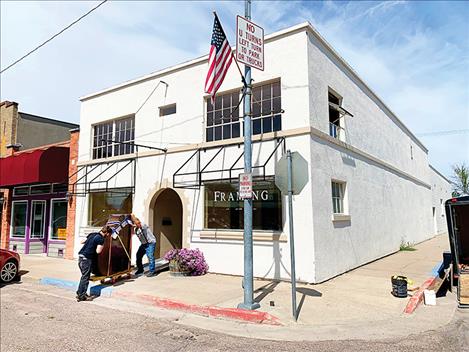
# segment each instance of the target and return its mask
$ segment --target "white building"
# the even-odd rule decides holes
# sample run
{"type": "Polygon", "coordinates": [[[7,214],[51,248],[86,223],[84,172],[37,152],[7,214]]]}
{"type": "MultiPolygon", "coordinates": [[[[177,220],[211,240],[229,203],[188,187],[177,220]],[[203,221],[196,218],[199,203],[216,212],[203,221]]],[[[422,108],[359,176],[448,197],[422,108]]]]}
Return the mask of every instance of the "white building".
{"type": "MultiPolygon", "coordinates": [[[[258,277],[288,279],[290,270],[286,200],[272,182],[276,163],[286,148],[298,152],[309,162],[308,185],[293,200],[297,280],[317,283],[398,250],[402,242],[418,243],[446,230],[441,201],[450,198],[450,184],[428,164],[427,149],[308,22],[265,36],[265,72],[253,70],[254,85],[253,100],[253,163],[257,177],[254,207],[254,275],[258,277]]],[[[212,272],[243,275],[242,203],[236,200],[237,176],[243,167],[242,122],[238,111],[233,112],[241,93],[240,76],[233,64],[218,94],[214,109],[202,92],[208,64],[205,56],[81,98],[81,111],[77,190],[76,217],[75,256],[80,246],[79,239],[102,223],[109,213],[132,211],[150,225],[159,238],[156,256],[162,256],[169,248],[182,246],[202,249],[212,272]],[[167,152],[117,143],[104,144],[103,139],[166,148],[167,152]]]]}

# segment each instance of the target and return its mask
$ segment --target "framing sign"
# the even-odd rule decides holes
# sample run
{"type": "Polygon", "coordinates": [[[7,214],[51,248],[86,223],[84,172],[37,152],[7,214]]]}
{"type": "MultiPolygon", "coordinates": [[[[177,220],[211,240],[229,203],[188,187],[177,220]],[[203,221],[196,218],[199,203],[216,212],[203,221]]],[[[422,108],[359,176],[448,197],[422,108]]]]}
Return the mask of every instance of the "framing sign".
{"type": "Polygon", "coordinates": [[[236,60],[254,68],[264,71],[264,30],[248,20],[238,15],[237,18],[237,28],[236,33],[237,37],[236,50],[236,60]]]}

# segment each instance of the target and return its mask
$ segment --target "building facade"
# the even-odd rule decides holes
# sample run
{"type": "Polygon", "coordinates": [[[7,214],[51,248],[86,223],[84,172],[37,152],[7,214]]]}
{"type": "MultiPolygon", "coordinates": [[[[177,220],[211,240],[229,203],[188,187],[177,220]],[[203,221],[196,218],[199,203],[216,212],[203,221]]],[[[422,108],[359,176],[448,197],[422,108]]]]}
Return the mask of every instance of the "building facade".
{"type": "Polygon", "coordinates": [[[29,254],[47,253],[48,255],[60,257],[64,256],[65,246],[67,235],[67,224],[68,202],[66,197],[68,184],[69,152],[70,129],[78,127],[78,125],[46,118],[18,111],[18,103],[5,101],[0,104],[1,114],[0,123],[1,129],[0,162],[1,234],[1,247],[10,249],[20,253],[29,254]]]}
{"type": "MultiPolygon", "coordinates": [[[[253,205],[254,275],[265,278],[288,279],[290,271],[286,198],[275,185],[276,164],[287,149],[298,152],[308,163],[306,187],[293,201],[297,280],[314,283],[319,282],[396,251],[402,242],[421,242],[442,231],[441,218],[433,215],[434,199],[447,199],[450,195],[449,183],[428,165],[428,150],[331,47],[308,22],[265,37],[265,72],[253,71],[254,80],[252,107],[254,198],[253,205]]],[[[101,226],[109,214],[133,212],[151,226],[158,238],[156,256],[161,257],[169,248],[186,247],[201,248],[213,272],[238,275],[243,274],[243,204],[237,193],[237,178],[243,167],[243,121],[237,105],[241,95],[241,82],[237,69],[230,70],[213,104],[202,92],[208,63],[205,56],[81,98],[81,108],[77,179],[71,186],[76,200],[76,217],[74,251],[76,257],[81,237],[101,226]]]]}

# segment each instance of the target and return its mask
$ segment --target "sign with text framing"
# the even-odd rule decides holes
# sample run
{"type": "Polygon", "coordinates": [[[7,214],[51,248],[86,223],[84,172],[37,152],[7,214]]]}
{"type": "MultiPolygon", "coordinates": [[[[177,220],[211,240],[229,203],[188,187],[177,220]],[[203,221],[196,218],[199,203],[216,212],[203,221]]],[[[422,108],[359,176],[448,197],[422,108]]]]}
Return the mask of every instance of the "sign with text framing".
{"type": "Polygon", "coordinates": [[[239,195],[240,199],[248,199],[252,198],[253,189],[252,184],[252,174],[250,173],[241,173],[243,174],[239,174],[239,195]]]}
{"type": "Polygon", "coordinates": [[[264,71],[264,30],[260,27],[248,20],[238,15],[237,18],[237,24],[236,35],[237,39],[236,46],[236,60],[254,68],[264,71]]]}

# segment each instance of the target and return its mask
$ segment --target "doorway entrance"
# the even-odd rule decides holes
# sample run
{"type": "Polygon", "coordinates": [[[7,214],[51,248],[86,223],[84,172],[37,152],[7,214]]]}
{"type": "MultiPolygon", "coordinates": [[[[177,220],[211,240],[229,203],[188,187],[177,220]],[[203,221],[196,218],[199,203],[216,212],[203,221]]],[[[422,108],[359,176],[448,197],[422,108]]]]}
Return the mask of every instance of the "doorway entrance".
{"type": "Polygon", "coordinates": [[[166,252],[172,249],[178,248],[182,248],[182,203],[180,197],[174,190],[167,188],[162,191],[157,197],[153,209],[153,228],[157,241],[155,252],[155,258],[162,258],[166,252]]]}

